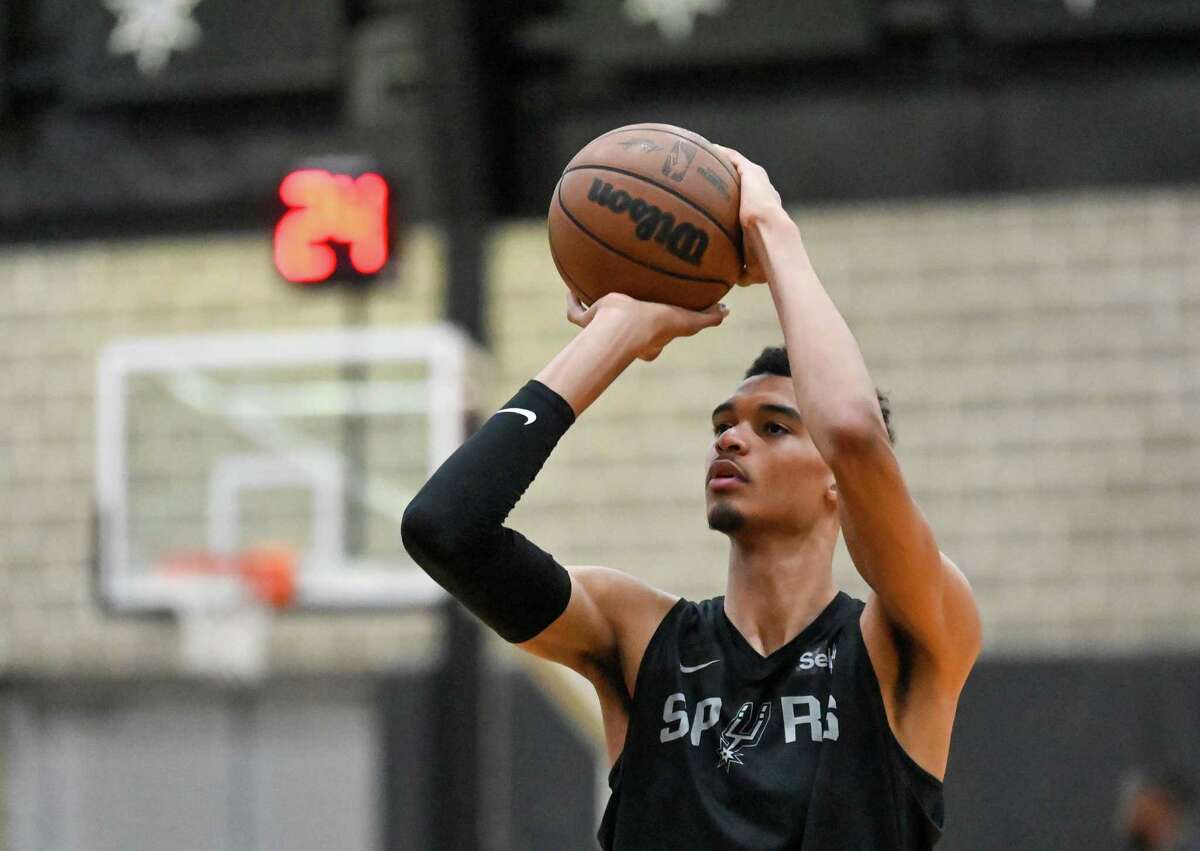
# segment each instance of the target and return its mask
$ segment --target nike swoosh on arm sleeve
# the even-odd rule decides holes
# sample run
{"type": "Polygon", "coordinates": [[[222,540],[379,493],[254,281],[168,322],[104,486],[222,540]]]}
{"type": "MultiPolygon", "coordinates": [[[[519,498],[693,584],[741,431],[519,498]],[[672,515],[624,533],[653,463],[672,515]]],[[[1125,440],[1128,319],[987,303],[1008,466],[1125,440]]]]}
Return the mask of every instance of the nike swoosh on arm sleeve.
{"type": "Polygon", "coordinates": [[[515,644],[533,637],[561,614],[570,598],[570,576],[552,556],[502,524],[544,464],[560,439],[576,418],[567,401],[535,378],[522,387],[503,409],[520,408],[534,414],[533,419],[493,415],[438,468],[406,508],[401,525],[402,540],[407,551],[427,573],[505,639],[515,644]]]}

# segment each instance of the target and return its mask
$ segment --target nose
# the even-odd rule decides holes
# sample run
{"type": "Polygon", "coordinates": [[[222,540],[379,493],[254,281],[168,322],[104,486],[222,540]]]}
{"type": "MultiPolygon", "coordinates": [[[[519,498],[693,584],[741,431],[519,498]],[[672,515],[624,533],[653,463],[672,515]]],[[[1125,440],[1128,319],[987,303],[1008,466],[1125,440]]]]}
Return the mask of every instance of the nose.
{"type": "Polygon", "coordinates": [[[715,444],[716,448],[720,451],[732,452],[736,451],[739,452],[743,450],[745,446],[744,440],[740,436],[740,431],[736,425],[725,429],[716,437],[715,444]]]}

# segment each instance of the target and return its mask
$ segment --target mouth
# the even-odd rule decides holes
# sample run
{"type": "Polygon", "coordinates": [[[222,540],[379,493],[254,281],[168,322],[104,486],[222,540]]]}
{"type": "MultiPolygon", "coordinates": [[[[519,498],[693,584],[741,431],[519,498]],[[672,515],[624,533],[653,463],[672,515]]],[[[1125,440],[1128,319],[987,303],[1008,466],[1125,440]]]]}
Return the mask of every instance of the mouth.
{"type": "Polygon", "coordinates": [[[709,468],[706,482],[707,488],[711,491],[724,491],[739,487],[747,483],[748,479],[744,472],[733,462],[725,459],[721,459],[713,463],[709,468]]]}
{"type": "Polygon", "coordinates": [[[710,479],[707,484],[708,490],[712,492],[723,492],[745,486],[746,482],[736,477],[728,476],[717,476],[710,479]]]}

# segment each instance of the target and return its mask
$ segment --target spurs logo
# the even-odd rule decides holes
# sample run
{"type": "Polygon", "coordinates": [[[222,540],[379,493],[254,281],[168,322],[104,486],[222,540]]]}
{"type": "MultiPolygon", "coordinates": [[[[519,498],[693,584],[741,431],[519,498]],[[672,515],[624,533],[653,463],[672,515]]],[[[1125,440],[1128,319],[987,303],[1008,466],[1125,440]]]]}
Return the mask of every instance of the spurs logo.
{"type": "Polygon", "coordinates": [[[761,739],[771,715],[771,706],[769,702],[764,702],[755,713],[755,702],[747,701],[742,705],[721,734],[719,751],[720,757],[719,766],[724,766],[728,772],[730,763],[743,764],[740,753],[743,749],[757,746],[761,739]]]}
{"type": "MultiPolygon", "coordinates": [[[[718,766],[727,768],[734,763],[741,765],[745,749],[759,745],[770,725],[772,701],[743,703],[722,731],[720,727],[722,697],[705,697],[690,708],[685,693],[678,692],[668,695],[663,706],[662,719],[664,723],[659,732],[659,742],[665,744],[677,741],[695,747],[702,747],[706,732],[720,729],[718,748],[720,759],[718,766]]],[[[819,744],[838,741],[840,734],[837,700],[830,693],[826,698],[810,695],[780,696],[783,742],[788,745],[819,744]]]]}
{"type": "Polygon", "coordinates": [[[682,181],[691,165],[697,151],[696,145],[680,140],[674,144],[663,163],[662,174],[677,182],[682,181]]]}
{"type": "Polygon", "coordinates": [[[676,222],[674,215],[666,212],[639,197],[632,196],[623,189],[614,190],[613,185],[595,177],[587,195],[587,200],[605,208],[614,213],[627,215],[636,225],[634,232],[637,239],[646,241],[652,238],[664,247],[667,252],[690,265],[699,266],[709,243],[707,232],[688,222],[676,222]]]}

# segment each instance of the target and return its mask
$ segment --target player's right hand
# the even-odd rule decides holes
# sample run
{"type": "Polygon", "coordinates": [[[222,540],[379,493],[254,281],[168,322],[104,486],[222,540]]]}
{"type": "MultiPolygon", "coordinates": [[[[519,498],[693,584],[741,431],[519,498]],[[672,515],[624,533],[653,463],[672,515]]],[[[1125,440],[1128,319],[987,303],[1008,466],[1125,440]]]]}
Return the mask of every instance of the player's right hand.
{"type": "Polygon", "coordinates": [[[633,352],[638,359],[653,362],[670,341],[680,336],[691,336],[708,327],[719,325],[729,313],[724,304],[716,304],[699,311],[662,303],[639,300],[622,293],[610,292],[586,308],[576,293],[568,288],[567,297],[567,319],[580,327],[588,327],[599,315],[615,317],[614,324],[634,329],[633,352]]]}

